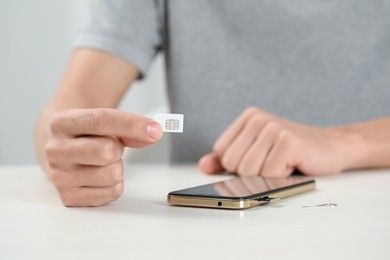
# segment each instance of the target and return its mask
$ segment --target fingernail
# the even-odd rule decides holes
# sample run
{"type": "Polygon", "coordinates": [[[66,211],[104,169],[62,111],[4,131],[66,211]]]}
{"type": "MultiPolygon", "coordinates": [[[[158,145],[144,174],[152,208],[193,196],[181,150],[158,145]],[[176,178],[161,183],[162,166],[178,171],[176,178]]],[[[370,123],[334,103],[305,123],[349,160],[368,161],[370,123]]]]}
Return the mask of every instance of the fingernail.
{"type": "Polygon", "coordinates": [[[152,123],[147,126],[147,128],[148,136],[156,140],[160,138],[162,134],[162,130],[160,125],[156,123],[152,123]]]}

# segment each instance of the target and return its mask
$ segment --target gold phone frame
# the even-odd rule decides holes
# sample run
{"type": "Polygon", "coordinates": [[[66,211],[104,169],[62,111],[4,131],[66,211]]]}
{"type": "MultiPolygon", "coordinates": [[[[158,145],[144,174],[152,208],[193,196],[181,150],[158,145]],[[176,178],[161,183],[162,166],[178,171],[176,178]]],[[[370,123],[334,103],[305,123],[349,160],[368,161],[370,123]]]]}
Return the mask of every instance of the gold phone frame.
{"type": "Polygon", "coordinates": [[[306,182],[300,183],[292,186],[288,186],[281,189],[268,191],[270,192],[263,193],[259,196],[256,196],[248,198],[238,198],[230,199],[214,197],[185,196],[181,196],[172,194],[168,194],[167,199],[168,204],[177,206],[200,207],[210,208],[229,209],[244,209],[266,204],[270,203],[270,202],[286,198],[306,192],[311,191],[315,189],[316,185],[314,180],[309,180],[306,182]]]}

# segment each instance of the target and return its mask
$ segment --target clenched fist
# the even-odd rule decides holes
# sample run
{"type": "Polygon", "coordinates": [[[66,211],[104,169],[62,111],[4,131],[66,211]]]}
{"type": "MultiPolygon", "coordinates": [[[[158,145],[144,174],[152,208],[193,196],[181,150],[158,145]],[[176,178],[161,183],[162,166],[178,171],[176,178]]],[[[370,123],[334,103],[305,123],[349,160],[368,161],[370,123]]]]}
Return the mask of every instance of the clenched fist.
{"type": "Polygon", "coordinates": [[[121,158],[125,147],[141,148],[157,142],[162,137],[162,130],[160,125],[151,119],[113,109],[98,108],[100,109],[74,109],[61,112],[55,115],[50,124],[51,135],[46,147],[46,156],[50,167],[48,173],[49,177],[55,185],[60,195],[62,202],[67,206],[100,206],[115,200],[119,198],[123,192],[123,163],[121,158]]]}
{"type": "Polygon", "coordinates": [[[218,139],[214,145],[213,151],[200,159],[199,164],[199,168],[206,173],[212,174],[224,171],[228,171],[243,176],[253,176],[257,175],[273,177],[282,177],[290,175],[294,169],[298,169],[305,174],[310,175],[316,175],[333,174],[338,173],[344,169],[344,160],[348,155],[343,147],[344,143],[338,132],[333,129],[323,129],[301,124],[287,120],[265,112],[257,108],[248,108],[232,123],[218,139]]]}

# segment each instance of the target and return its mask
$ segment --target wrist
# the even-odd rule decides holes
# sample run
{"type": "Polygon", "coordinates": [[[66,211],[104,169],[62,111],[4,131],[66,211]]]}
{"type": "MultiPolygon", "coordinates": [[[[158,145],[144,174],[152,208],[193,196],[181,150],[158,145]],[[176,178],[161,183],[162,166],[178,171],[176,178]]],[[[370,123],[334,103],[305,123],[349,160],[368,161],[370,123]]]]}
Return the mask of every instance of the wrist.
{"type": "Polygon", "coordinates": [[[347,126],[342,126],[340,127],[336,127],[326,128],[325,130],[329,135],[332,141],[334,149],[334,155],[336,156],[339,163],[340,171],[344,171],[364,167],[364,154],[367,148],[365,140],[363,136],[356,131],[347,126]]]}

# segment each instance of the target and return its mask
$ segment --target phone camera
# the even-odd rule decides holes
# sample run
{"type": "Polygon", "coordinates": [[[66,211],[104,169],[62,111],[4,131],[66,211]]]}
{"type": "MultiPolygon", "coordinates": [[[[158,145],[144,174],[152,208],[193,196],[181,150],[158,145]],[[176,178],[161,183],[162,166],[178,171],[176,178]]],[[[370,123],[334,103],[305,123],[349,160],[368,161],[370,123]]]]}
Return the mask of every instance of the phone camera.
{"type": "Polygon", "coordinates": [[[217,204],[219,205],[217,206],[222,206],[222,202],[220,201],[219,200],[217,204]]]}

